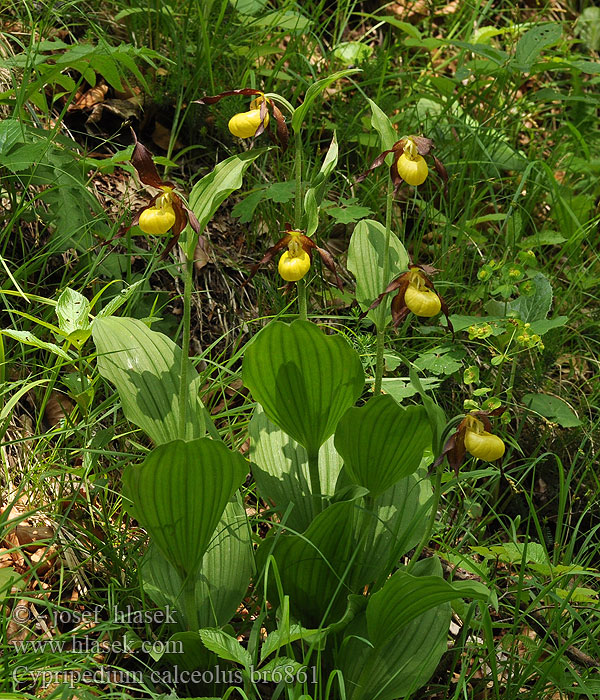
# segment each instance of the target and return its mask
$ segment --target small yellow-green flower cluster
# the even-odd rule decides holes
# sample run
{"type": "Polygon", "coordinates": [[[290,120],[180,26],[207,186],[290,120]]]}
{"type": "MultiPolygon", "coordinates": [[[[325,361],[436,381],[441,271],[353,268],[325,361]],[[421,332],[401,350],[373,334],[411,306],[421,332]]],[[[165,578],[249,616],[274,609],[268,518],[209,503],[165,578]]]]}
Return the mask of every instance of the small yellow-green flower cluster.
{"type": "Polygon", "coordinates": [[[484,339],[488,337],[493,334],[493,328],[491,324],[487,322],[477,324],[473,324],[467,329],[469,334],[469,340],[480,339],[484,339]]]}
{"type": "Polygon", "coordinates": [[[545,347],[539,335],[535,333],[530,332],[531,323],[524,323],[521,329],[519,329],[516,339],[519,344],[530,349],[534,349],[543,350],[545,347]]]}

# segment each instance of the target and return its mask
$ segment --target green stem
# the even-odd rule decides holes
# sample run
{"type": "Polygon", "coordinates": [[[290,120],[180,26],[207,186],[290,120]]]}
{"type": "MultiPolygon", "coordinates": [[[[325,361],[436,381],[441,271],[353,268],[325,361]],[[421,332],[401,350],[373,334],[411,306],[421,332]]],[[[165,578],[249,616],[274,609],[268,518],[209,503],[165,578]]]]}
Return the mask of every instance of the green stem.
{"type": "Polygon", "coordinates": [[[513,398],[514,383],[516,374],[516,359],[513,359],[512,362],[511,372],[509,380],[509,384],[508,388],[506,392],[506,403],[511,403],[513,398]]]}
{"type": "Polygon", "coordinates": [[[307,320],[307,302],[306,283],[304,279],[302,279],[297,282],[298,300],[298,305],[299,317],[303,320],[307,320]]]}
{"type": "Polygon", "coordinates": [[[186,413],[189,391],[187,380],[187,375],[191,329],[191,300],[193,281],[193,257],[187,257],[185,264],[184,284],[183,333],[180,372],[179,397],[179,434],[181,439],[185,441],[186,431],[186,413]]]}
{"type": "MultiPolygon", "coordinates": [[[[378,319],[376,324],[377,328],[376,363],[375,376],[374,395],[380,394],[383,374],[383,361],[384,353],[387,306],[387,300],[384,300],[379,307],[378,319]]],[[[384,243],[383,270],[383,289],[386,288],[389,282],[389,249],[391,233],[391,224],[393,200],[394,186],[391,178],[388,174],[388,184],[386,200],[385,245],[384,243]]]]}
{"type": "MultiPolygon", "coordinates": [[[[303,145],[300,131],[295,133],[295,156],[294,163],[295,185],[294,229],[301,230],[303,210],[302,185],[302,153],[303,145]]],[[[307,298],[306,281],[304,279],[297,281],[298,303],[298,307],[299,315],[302,320],[307,320],[307,298]]]]}
{"type": "Polygon", "coordinates": [[[308,459],[310,483],[314,506],[315,506],[315,513],[321,512],[323,504],[322,499],[320,480],[319,467],[318,462],[319,456],[318,452],[310,453],[308,455],[308,459]]]}
{"type": "Polygon", "coordinates": [[[431,510],[427,526],[422,538],[417,547],[406,569],[407,572],[410,572],[418,560],[423,550],[429,542],[434,528],[442,491],[441,485],[443,469],[443,465],[441,463],[436,469],[436,473],[433,488],[432,503],[431,510]]]}

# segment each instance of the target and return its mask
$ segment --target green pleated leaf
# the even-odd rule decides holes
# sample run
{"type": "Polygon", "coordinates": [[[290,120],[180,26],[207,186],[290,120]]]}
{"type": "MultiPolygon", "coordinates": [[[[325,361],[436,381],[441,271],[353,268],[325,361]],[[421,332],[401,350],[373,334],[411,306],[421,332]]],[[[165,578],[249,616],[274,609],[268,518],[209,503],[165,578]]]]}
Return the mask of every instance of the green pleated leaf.
{"type": "Polygon", "coordinates": [[[167,650],[163,656],[163,660],[179,669],[193,672],[199,669],[208,670],[212,669],[217,660],[216,656],[205,647],[198,631],[177,632],[168,639],[166,646],[167,650]]]}
{"type": "MultiPolygon", "coordinates": [[[[102,376],[116,386],[126,418],[139,427],[157,444],[167,443],[179,438],[179,414],[178,399],[181,350],[173,341],[163,334],[150,329],[138,319],[109,317],[95,319],[93,326],[93,337],[98,353],[98,367],[102,376]]],[[[214,435],[214,428],[204,406],[198,397],[200,378],[190,361],[188,365],[189,392],[186,415],[186,439],[190,440],[204,436],[208,427],[214,435]]]]}
{"type": "Polygon", "coordinates": [[[247,461],[240,455],[231,451],[222,443],[205,438],[189,442],[177,441],[159,446],[147,456],[143,463],[127,469],[123,477],[123,492],[133,503],[131,510],[134,516],[147,531],[160,551],[179,571],[180,575],[195,573],[209,545],[211,538],[227,504],[238,487],[243,483],[248,471],[247,461]]]}
{"type": "Polygon", "coordinates": [[[335,73],[312,84],[306,92],[303,103],[295,110],[291,121],[291,125],[294,132],[299,132],[303,122],[306,118],[313,102],[322,92],[334,82],[342,78],[361,72],[361,69],[347,69],[335,73]]]}
{"type": "MultiPolygon", "coordinates": [[[[342,670],[348,692],[348,700],[392,700],[409,696],[428,681],[438,665],[442,656],[447,650],[447,638],[451,615],[450,603],[445,603],[423,613],[403,627],[401,633],[391,636],[382,644],[374,646],[368,636],[366,613],[360,613],[344,632],[347,642],[341,649],[337,659],[337,666],[342,670]]],[[[437,558],[419,561],[414,568],[415,577],[430,576],[441,578],[441,567],[437,558]]]]}
{"type": "Polygon", "coordinates": [[[335,435],[335,447],[344,461],[345,470],[353,482],[369,489],[373,496],[379,495],[398,481],[416,471],[421,461],[425,449],[431,442],[431,430],[425,409],[420,406],[414,406],[404,409],[397,404],[390,395],[381,395],[370,399],[363,407],[349,409],[340,420],[335,435]]]}
{"type": "Polygon", "coordinates": [[[181,629],[196,630],[201,627],[221,627],[230,621],[246,593],[253,572],[254,560],[250,534],[244,509],[239,503],[229,502],[215,530],[194,580],[194,596],[186,596],[184,592],[184,582],[177,569],[165,559],[154,545],[150,546],[141,566],[141,575],[145,593],[157,604],[162,607],[169,606],[181,629]]]}
{"type": "MultiPolygon", "coordinates": [[[[274,505],[282,516],[287,511],[285,526],[301,533],[306,529],[316,514],[315,503],[311,493],[307,451],[269,420],[263,410],[258,405],[249,426],[250,446],[249,456],[252,463],[252,471],[262,498],[274,505]]],[[[332,436],[319,449],[319,470],[321,494],[326,497],[333,497],[342,462],[334,447],[332,436]]]]}
{"type": "Polygon", "coordinates": [[[429,480],[424,476],[424,468],[417,473],[404,478],[375,498],[372,510],[365,510],[355,526],[355,541],[361,543],[352,577],[352,588],[357,590],[377,580],[385,580],[386,575],[395,568],[400,557],[417,545],[425,532],[432,491],[429,480]]]}
{"type": "Polygon", "coordinates": [[[379,133],[381,146],[380,151],[390,150],[396,141],[398,141],[398,134],[392,123],[385,113],[381,110],[375,102],[368,98],[372,113],[371,120],[371,126],[379,133]]]}
{"type": "Polygon", "coordinates": [[[425,612],[443,604],[459,598],[471,598],[488,602],[491,593],[483,584],[473,581],[462,581],[451,583],[438,576],[416,576],[401,570],[393,575],[378,592],[371,597],[366,612],[369,638],[376,648],[394,637],[409,623],[417,618],[425,612]]]}
{"type": "MultiPolygon", "coordinates": [[[[257,554],[259,565],[264,564],[268,555],[272,552],[278,567],[284,594],[289,596],[291,613],[306,627],[319,627],[329,607],[327,622],[332,622],[340,618],[345,609],[347,596],[350,591],[347,583],[340,583],[351,555],[353,532],[354,504],[349,501],[332,505],[317,516],[303,535],[284,535],[266,539],[261,545],[257,554]]],[[[273,585],[269,595],[273,603],[276,599],[276,590],[273,585]]]]}
{"type": "MultiPolygon", "coordinates": [[[[394,232],[391,232],[388,253],[388,276],[384,279],[383,272],[385,249],[385,227],[377,221],[365,219],[357,224],[353,232],[349,245],[347,266],[356,279],[356,299],[363,310],[367,309],[371,304],[384,290],[389,283],[408,268],[409,261],[407,251],[394,232]]],[[[385,320],[386,326],[391,319],[389,308],[393,295],[389,295],[388,299],[383,302],[388,310],[385,320]]],[[[375,309],[368,312],[368,316],[373,322],[378,323],[380,311],[375,309]]]]}
{"type": "Polygon", "coordinates": [[[268,417],[311,454],[316,454],[320,447],[333,433],[341,416],[361,395],[364,384],[364,374],[358,354],[341,335],[327,335],[311,322],[296,320],[290,325],[280,322],[272,322],[259,333],[246,349],[243,364],[243,382],[250,390],[254,399],[260,403],[268,417]]]}
{"type": "Polygon", "coordinates": [[[530,71],[533,64],[538,58],[543,49],[555,43],[561,38],[562,32],[562,28],[561,24],[557,22],[545,23],[536,25],[526,32],[519,40],[517,44],[515,54],[510,63],[513,68],[520,71],[526,72],[530,71]]]}
{"type": "MultiPolygon", "coordinates": [[[[254,160],[265,153],[269,149],[254,149],[241,154],[232,156],[217,164],[214,169],[195,184],[190,193],[189,200],[189,206],[196,216],[200,225],[200,231],[202,232],[218,208],[230,194],[241,187],[243,183],[243,176],[246,170],[254,160]]],[[[193,257],[194,250],[188,251],[188,257],[193,257]]],[[[195,246],[195,236],[191,238],[195,246]]],[[[190,247],[188,240],[185,246],[190,247]]]]}

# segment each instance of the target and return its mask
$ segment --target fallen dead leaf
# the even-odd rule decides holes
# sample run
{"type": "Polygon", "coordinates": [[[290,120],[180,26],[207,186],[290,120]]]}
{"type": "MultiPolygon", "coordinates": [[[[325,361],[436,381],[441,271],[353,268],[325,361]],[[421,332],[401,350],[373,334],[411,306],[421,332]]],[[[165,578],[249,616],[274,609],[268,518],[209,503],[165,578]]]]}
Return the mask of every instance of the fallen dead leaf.
{"type": "Polygon", "coordinates": [[[201,235],[195,250],[194,259],[194,266],[197,272],[199,272],[210,262],[212,262],[209,251],[207,242],[201,235]]]}
{"type": "Polygon", "coordinates": [[[103,102],[108,91],[108,85],[104,84],[99,84],[83,93],[72,103],[68,106],[68,111],[80,110],[90,108],[97,104],[103,102]]]}
{"type": "MultiPolygon", "coordinates": [[[[153,143],[163,150],[168,152],[171,139],[171,130],[156,120],[152,137],[153,143]]],[[[175,148],[181,148],[181,144],[177,139],[175,142],[175,148]]]]}
{"type": "Polygon", "coordinates": [[[51,428],[55,427],[71,413],[74,407],[74,403],[67,397],[63,394],[53,390],[47,402],[44,413],[44,419],[47,425],[51,428]]]}

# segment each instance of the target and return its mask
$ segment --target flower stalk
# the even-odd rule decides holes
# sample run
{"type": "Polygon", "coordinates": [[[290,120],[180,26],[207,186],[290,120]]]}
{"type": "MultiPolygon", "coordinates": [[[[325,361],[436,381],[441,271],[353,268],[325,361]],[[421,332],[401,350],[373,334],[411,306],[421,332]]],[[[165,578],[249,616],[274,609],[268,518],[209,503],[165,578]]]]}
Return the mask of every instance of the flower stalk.
{"type": "MultiPolygon", "coordinates": [[[[303,208],[302,195],[302,150],[303,146],[300,130],[295,132],[294,142],[295,146],[294,166],[295,180],[295,198],[294,225],[297,231],[301,229],[303,208]]],[[[297,281],[298,303],[298,310],[300,319],[307,320],[307,292],[305,279],[301,279],[297,281]]]]}
{"type": "Polygon", "coordinates": [[[191,337],[191,299],[193,283],[193,258],[186,255],[185,262],[183,266],[184,272],[183,321],[183,335],[181,353],[179,392],[178,400],[179,416],[179,436],[183,441],[186,437],[186,428],[187,410],[189,391],[187,375],[189,356],[189,349],[191,337]]]}
{"type": "MultiPolygon", "coordinates": [[[[375,397],[381,393],[385,337],[386,304],[381,304],[377,326],[375,379],[374,392],[375,397]]],[[[383,282],[387,287],[389,272],[389,252],[391,232],[391,224],[394,188],[394,184],[390,175],[388,175],[388,184],[386,200],[385,236],[383,266],[383,282]]]]}

